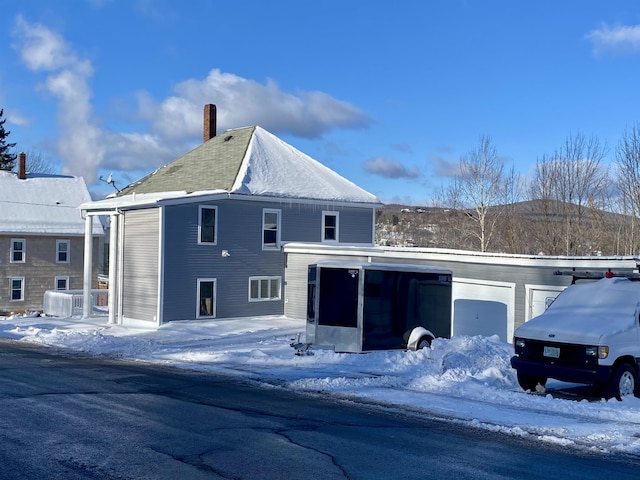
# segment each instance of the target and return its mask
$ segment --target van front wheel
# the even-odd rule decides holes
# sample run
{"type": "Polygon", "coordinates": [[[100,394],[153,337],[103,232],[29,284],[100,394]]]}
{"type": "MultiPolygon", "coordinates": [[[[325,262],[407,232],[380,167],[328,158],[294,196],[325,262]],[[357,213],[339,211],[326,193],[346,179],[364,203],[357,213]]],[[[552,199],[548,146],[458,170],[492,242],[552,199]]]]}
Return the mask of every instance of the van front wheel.
{"type": "Polygon", "coordinates": [[[517,374],[517,379],[520,386],[524,391],[530,391],[535,392],[537,385],[544,387],[547,381],[547,378],[541,377],[525,374],[523,374],[518,371],[517,374]]]}
{"type": "Polygon", "coordinates": [[[633,395],[636,393],[636,389],[637,375],[635,370],[629,363],[622,363],[615,370],[610,381],[606,386],[605,391],[606,398],[615,398],[622,401],[622,397],[633,395]]]}

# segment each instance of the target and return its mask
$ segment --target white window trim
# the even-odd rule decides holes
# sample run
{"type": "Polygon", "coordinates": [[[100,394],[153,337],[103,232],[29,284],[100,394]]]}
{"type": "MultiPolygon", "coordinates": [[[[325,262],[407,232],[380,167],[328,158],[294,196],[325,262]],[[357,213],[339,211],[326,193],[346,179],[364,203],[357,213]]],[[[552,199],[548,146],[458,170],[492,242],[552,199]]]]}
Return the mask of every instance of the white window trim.
{"type": "Polygon", "coordinates": [[[339,217],[339,212],[335,211],[322,211],[321,239],[322,243],[339,243],[339,225],[340,224],[339,217]],[[335,216],[336,220],[335,233],[335,239],[325,239],[325,229],[326,225],[325,222],[327,216],[335,216]]]}
{"type": "Polygon", "coordinates": [[[264,208],[262,215],[262,250],[279,250],[281,246],[281,210],[279,209],[264,208]],[[276,246],[265,245],[264,241],[265,223],[265,214],[274,212],[277,216],[276,231],[276,246]]]}
{"type": "Polygon", "coordinates": [[[10,263],[25,263],[26,261],[26,239],[22,238],[13,238],[11,239],[10,250],[10,263]],[[14,242],[21,242],[22,244],[22,260],[16,261],[14,259],[14,242]]]}
{"type": "Polygon", "coordinates": [[[25,287],[25,278],[23,277],[10,277],[9,282],[10,282],[9,287],[9,301],[12,302],[24,301],[25,287]],[[18,280],[21,282],[20,293],[20,298],[18,299],[14,299],[13,296],[13,282],[15,281],[18,280]]]}
{"type": "Polygon", "coordinates": [[[197,243],[200,245],[217,245],[218,235],[218,206],[203,205],[199,205],[198,214],[198,232],[197,243]],[[202,211],[205,209],[211,209],[215,211],[214,232],[214,242],[204,242],[201,240],[202,236],[202,211]]]}
{"type": "Polygon", "coordinates": [[[196,303],[196,319],[203,319],[216,318],[217,310],[217,278],[197,278],[196,303]],[[212,315],[200,315],[200,308],[201,286],[203,282],[213,282],[213,296],[212,315]]]}
{"type": "Polygon", "coordinates": [[[249,277],[248,288],[248,301],[251,302],[280,301],[282,297],[282,276],[255,276],[249,277]],[[278,297],[273,297],[269,296],[265,297],[252,298],[251,293],[252,290],[251,287],[252,282],[257,281],[258,283],[259,294],[261,293],[260,290],[261,281],[268,280],[269,290],[271,286],[271,281],[276,280],[278,281],[278,297]]]}
{"type": "Polygon", "coordinates": [[[62,291],[69,290],[70,288],[69,280],[69,276],[55,276],[54,290],[58,291],[62,291]],[[66,288],[64,289],[58,289],[58,282],[61,280],[65,280],[66,284],[66,288]]]}
{"type": "Polygon", "coordinates": [[[70,263],[70,252],[71,248],[70,244],[70,240],[56,240],[56,263],[61,263],[66,264],[70,263]],[[61,254],[59,247],[62,243],[67,245],[66,255],[67,253],[67,260],[63,261],[60,260],[60,252],[61,254]]]}

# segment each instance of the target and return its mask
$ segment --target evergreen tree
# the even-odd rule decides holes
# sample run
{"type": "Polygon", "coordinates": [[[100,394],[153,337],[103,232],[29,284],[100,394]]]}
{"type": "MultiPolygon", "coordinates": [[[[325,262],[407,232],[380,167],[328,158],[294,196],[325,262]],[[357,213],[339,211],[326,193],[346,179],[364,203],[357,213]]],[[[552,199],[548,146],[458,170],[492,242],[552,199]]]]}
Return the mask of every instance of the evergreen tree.
{"type": "Polygon", "coordinates": [[[4,110],[0,108],[0,170],[6,170],[11,171],[14,167],[17,156],[15,153],[11,153],[11,149],[15,147],[16,143],[7,143],[7,138],[11,132],[5,130],[4,125],[7,120],[3,118],[4,110]]]}

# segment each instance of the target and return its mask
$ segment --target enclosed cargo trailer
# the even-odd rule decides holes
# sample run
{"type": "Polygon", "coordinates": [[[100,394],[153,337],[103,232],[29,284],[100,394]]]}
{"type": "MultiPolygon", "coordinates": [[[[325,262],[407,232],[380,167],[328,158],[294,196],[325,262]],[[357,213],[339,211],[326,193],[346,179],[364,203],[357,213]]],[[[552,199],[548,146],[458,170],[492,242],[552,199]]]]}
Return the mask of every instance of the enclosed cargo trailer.
{"type": "Polygon", "coordinates": [[[331,347],[337,352],[359,352],[402,348],[417,349],[429,345],[435,337],[451,337],[452,291],[452,272],[448,269],[424,265],[333,261],[322,261],[308,266],[308,283],[306,341],[313,345],[331,347]]]}

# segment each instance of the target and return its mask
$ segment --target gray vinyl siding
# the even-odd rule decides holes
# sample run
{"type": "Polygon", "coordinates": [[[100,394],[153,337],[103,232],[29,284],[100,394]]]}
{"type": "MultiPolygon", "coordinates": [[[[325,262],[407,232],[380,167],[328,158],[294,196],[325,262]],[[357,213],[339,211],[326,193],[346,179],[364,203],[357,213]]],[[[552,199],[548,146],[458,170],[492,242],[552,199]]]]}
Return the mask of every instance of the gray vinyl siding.
{"type": "Polygon", "coordinates": [[[374,208],[343,207],[314,205],[296,205],[273,203],[268,208],[279,208],[283,210],[282,229],[282,240],[292,242],[303,242],[318,243],[322,241],[323,224],[322,211],[334,211],[339,213],[339,243],[345,244],[368,245],[373,245],[374,208]]]}
{"type": "Polygon", "coordinates": [[[366,209],[345,208],[339,211],[339,242],[345,244],[365,244],[372,245],[374,235],[373,231],[374,227],[374,209],[366,209]]]}
{"type": "Polygon", "coordinates": [[[165,250],[164,321],[194,319],[196,314],[197,278],[216,278],[216,316],[221,318],[240,316],[283,315],[283,299],[275,301],[249,302],[249,276],[281,276],[284,283],[284,257],[281,251],[262,251],[262,208],[271,208],[259,202],[224,200],[219,202],[177,205],[166,207],[165,222],[165,250]],[[217,239],[215,245],[198,244],[198,219],[199,205],[217,206],[217,239]],[[221,256],[223,249],[230,253],[228,257],[221,256]]]}
{"type": "Polygon", "coordinates": [[[284,255],[281,250],[262,250],[262,217],[264,209],[280,209],[281,242],[300,241],[320,243],[322,228],[322,211],[327,210],[340,211],[340,236],[359,244],[372,244],[373,208],[329,208],[316,205],[229,199],[224,199],[216,202],[182,204],[165,207],[164,287],[163,322],[196,318],[197,279],[216,279],[216,317],[242,317],[284,314],[284,300],[287,288],[284,277],[284,255]],[[249,278],[254,276],[281,277],[281,300],[249,302],[249,278]],[[217,207],[216,245],[198,244],[198,219],[200,205],[217,207]],[[222,250],[228,251],[229,256],[222,256],[222,250]]]}
{"type": "Polygon", "coordinates": [[[161,212],[159,208],[127,211],[124,215],[123,242],[122,314],[124,318],[153,322],[157,322],[157,317],[159,297],[158,285],[159,279],[159,260],[158,255],[160,243],[160,216],[161,212]]]}

